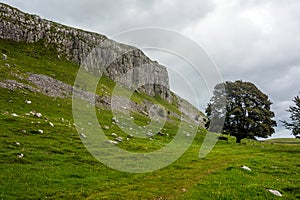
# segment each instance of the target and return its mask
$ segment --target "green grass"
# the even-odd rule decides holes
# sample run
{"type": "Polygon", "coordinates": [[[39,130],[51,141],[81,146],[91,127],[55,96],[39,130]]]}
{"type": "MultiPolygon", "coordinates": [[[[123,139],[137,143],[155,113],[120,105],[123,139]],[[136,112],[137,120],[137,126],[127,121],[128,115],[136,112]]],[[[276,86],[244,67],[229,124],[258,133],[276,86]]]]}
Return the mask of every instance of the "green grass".
{"type": "MultiPolygon", "coordinates": [[[[0,199],[167,199],[280,199],[265,190],[267,188],[279,190],[283,195],[283,199],[300,199],[300,181],[299,176],[300,162],[299,158],[300,146],[293,143],[299,140],[289,140],[287,145],[284,139],[262,142],[258,142],[250,140],[243,140],[241,144],[236,144],[234,138],[229,138],[229,142],[219,141],[211,153],[203,159],[198,158],[199,151],[206,132],[200,128],[190,148],[180,158],[170,165],[157,171],[141,174],[133,174],[117,171],[106,166],[95,159],[87,150],[82,143],[73,123],[72,114],[72,103],[70,99],[51,98],[42,94],[19,90],[13,91],[0,88],[0,199]],[[42,113],[44,117],[40,118],[24,114],[33,110],[42,113]],[[241,164],[251,167],[251,172],[240,169],[241,164]],[[20,153],[24,154],[22,160],[16,156],[20,153]],[[33,104],[26,104],[24,100],[31,100],[33,104]],[[39,128],[43,130],[43,134],[38,133],[39,128]],[[52,122],[55,126],[51,127],[48,122],[52,122]],[[16,113],[17,117],[11,116],[16,113]]],[[[8,61],[0,61],[1,80],[9,78],[16,79],[15,73],[22,74],[28,72],[41,73],[51,76],[67,83],[73,83],[78,65],[59,58],[50,50],[41,49],[41,44],[19,44],[1,40],[1,52],[8,55],[8,61]],[[8,62],[11,66],[9,69],[3,65],[8,62]],[[33,56],[33,50],[38,54],[33,56]]],[[[120,148],[133,152],[151,152],[161,148],[172,141],[178,129],[179,121],[176,117],[167,121],[163,128],[164,136],[154,136],[153,142],[146,138],[139,138],[135,137],[118,144],[120,148]]],[[[97,114],[100,125],[106,125],[110,127],[105,133],[109,139],[113,139],[110,133],[116,133],[125,138],[129,135],[112,122],[112,112],[104,108],[98,108],[97,114]]],[[[152,98],[142,94],[136,94],[133,98],[137,103],[146,99],[160,104],[176,111],[175,107],[156,97],[152,98]]],[[[111,94],[114,83],[105,76],[100,83],[98,94],[104,91],[103,95],[111,94]]],[[[131,112],[135,123],[142,126],[147,125],[150,119],[139,113],[131,112]]],[[[189,126],[185,123],[185,131],[190,132],[189,126]]]]}
{"type": "Polygon", "coordinates": [[[292,138],[275,138],[277,139],[273,139],[265,140],[264,142],[272,144],[280,144],[295,145],[300,145],[300,139],[292,138]]]}

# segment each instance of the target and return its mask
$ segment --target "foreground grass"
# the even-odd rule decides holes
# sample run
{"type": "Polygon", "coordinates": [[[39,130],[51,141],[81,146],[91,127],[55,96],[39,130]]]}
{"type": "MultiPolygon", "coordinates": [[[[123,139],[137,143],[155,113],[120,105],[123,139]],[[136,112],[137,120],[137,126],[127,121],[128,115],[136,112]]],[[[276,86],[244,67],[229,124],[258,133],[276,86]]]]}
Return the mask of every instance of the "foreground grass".
{"type": "MultiPolygon", "coordinates": [[[[46,198],[83,199],[183,199],[272,199],[277,198],[264,189],[270,188],[279,190],[285,199],[295,199],[300,198],[299,193],[299,174],[300,162],[299,157],[300,145],[288,145],[261,143],[246,140],[242,145],[235,144],[233,140],[218,143],[210,154],[204,159],[198,159],[198,153],[204,136],[203,132],[199,133],[188,151],[178,160],[166,168],[151,173],[139,174],[133,174],[117,171],[109,168],[97,161],[84,147],[72,123],[70,116],[71,108],[70,101],[65,99],[54,99],[38,94],[25,93],[21,91],[13,92],[2,89],[0,122],[1,126],[0,139],[0,159],[0,198],[7,199],[42,199],[46,198]],[[24,115],[33,109],[44,114],[42,119],[24,115]],[[252,172],[242,170],[239,165],[246,165],[251,168],[252,172]],[[23,102],[28,98],[34,102],[28,105],[23,102]],[[18,153],[24,153],[23,159],[16,158],[18,153]],[[44,134],[35,133],[40,129],[44,129],[44,134]],[[54,122],[54,127],[49,126],[49,121],[54,122]],[[10,113],[16,113],[19,117],[13,117],[10,113]]],[[[157,149],[157,142],[164,140],[156,137],[154,141],[144,140],[136,141],[133,145],[139,145],[138,151],[142,151],[146,147],[157,149]]],[[[131,142],[122,144],[125,148],[130,148],[131,142]]],[[[109,114],[106,121],[111,121],[109,114]]]]}

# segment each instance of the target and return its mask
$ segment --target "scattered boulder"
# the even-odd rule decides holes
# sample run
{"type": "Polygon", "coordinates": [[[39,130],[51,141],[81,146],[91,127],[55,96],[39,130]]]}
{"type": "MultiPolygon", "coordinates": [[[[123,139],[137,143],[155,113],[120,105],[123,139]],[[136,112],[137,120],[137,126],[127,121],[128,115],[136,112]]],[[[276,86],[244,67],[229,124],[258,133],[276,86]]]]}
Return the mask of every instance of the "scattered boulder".
{"type": "Polygon", "coordinates": [[[11,65],[7,63],[6,62],[5,67],[9,68],[10,66],[11,65]]]}
{"type": "Polygon", "coordinates": [[[16,156],[20,159],[22,159],[24,156],[24,154],[21,153],[16,156]]]}
{"type": "Polygon", "coordinates": [[[25,100],[26,105],[27,104],[31,104],[33,102],[29,100],[25,100]]]}
{"type": "Polygon", "coordinates": [[[2,58],[3,60],[7,60],[8,56],[6,54],[2,54],[2,58]]]}
{"type": "Polygon", "coordinates": [[[114,137],[118,137],[119,136],[115,133],[110,134],[114,137]]]}
{"type": "Polygon", "coordinates": [[[115,140],[119,142],[122,142],[123,140],[123,138],[121,137],[117,137],[115,140]]]}
{"type": "Polygon", "coordinates": [[[119,120],[115,117],[113,117],[112,120],[113,122],[118,123],[119,123],[119,120]]]}
{"type": "Polygon", "coordinates": [[[248,171],[252,171],[248,166],[242,165],[241,168],[248,171]]]}
{"type": "Polygon", "coordinates": [[[80,137],[84,138],[87,138],[87,136],[83,133],[82,134],[81,132],[80,137]]]}
{"type": "Polygon", "coordinates": [[[37,111],[30,111],[29,113],[34,116],[40,118],[42,117],[42,114],[40,113],[35,112],[37,111]]]}
{"type": "Polygon", "coordinates": [[[49,122],[49,125],[52,127],[54,127],[54,124],[51,122],[49,122]]]}
{"type": "Polygon", "coordinates": [[[20,143],[18,142],[14,143],[18,146],[20,146],[20,143]]]}
{"type": "Polygon", "coordinates": [[[282,197],[282,195],[279,191],[271,189],[267,189],[269,192],[277,196],[282,197]]]}
{"type": "Polygon", "coordinates": [[[109,126],[106,125],[102,127],[104,128],[102,129],[109,130],[109,126]]]}
{"type": "Polygon", "coordinates": [[[115,145],[119,143],[117,141],[109,140],[108,141],[108,142],[115,145]]]}
{"type": "Polygon", "coordinates": [[[11,115],[11,116],[16,117],[18,117],[18,115],[14,113],[12,114],[11,115]]]}
{"type": "Polygon", "coordinates": [[[37,131],[42,134],[44,133],[44,131],[40,129],[40,130],[37,131]]]}

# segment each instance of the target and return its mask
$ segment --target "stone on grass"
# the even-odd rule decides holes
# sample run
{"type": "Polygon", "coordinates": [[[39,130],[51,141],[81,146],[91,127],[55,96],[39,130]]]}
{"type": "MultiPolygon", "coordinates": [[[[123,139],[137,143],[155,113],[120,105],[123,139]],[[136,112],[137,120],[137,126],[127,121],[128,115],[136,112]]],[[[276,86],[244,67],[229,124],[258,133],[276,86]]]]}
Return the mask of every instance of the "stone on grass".
{"type": "Polygon", "coordinates": [[[271,189],[267,189],[269,192],[277,196],[282,197],[282,195],[279,191],[271,189]]]}
{"type": "Polygon", "coordinates": [[[25,155],[21,153],[17,155],[18,158],[22,159],[24,156],[25,155]]]}
{"type": "Polygon", "coordinates": [[[14,143],[18,146],[20,146],[20,143],[18,142],[14,143]]]}
{"type": "Polygon", "coordinates": [[[114,137],[118,137],[119,136],[115,133],[110,134],[114,137]]]}
{"type": "Polygon", "coordinates": [[[119,123],[119,120],[115,117],[113,117],[112,120],[113,122],[118,123],[119,123]]]}
{"type": "Polygon", "coordinates": [[[82,133],[79,135],[83,138],[87,138],[87,136],[83,133],[82,133]]]}
{"type": "Polygon", "coordinates": [[[29,100],[25,100],[26,105],[27,104],[31,104],[33,102],[29,100]]]}
{"type": "Polygon", "coordinates": [[[117,137],[115,140],[119,142],[122,142],[123,140],[123,138],[121,137],[117,137]]]}
{"type": "Polygon", "coordinates": [[[109,130],[109,126],[106,125],[102,127],[106,130],[109,130]]]}
{"type": "Polygon", "coordinates": [[[44,133],[44,131],[40,129],[40,130],[37,131],[42,134],[44,133]]]}
{"type": "Polygon", "coordinates": [[[115,144],[119,144],[118,143],[117,141],[109,140],[108,141],[109,143],[117,145],[115,144]]]}
{"type": "Polygon", "coordinates": [[[54,127],[54,124],[51,122],[49,122],[49,125],[52,127],[54,127]]]}
{"type": "Polygon", "coordinates": [[[248,166],[242,165],[241,168],[248,171],[252,171],[248,166]]]}
{"type": "Polygon", "coordinates": [[[2,58],[3,60],[7,60],[7,55],[6,54],[2,54],[2,58]]]}
{"type": "Polygon", "coordinates": [[[11,116],[16,117],[18,117],[18,115],[14,113],[12,114],[11,115],[11,116]]]}

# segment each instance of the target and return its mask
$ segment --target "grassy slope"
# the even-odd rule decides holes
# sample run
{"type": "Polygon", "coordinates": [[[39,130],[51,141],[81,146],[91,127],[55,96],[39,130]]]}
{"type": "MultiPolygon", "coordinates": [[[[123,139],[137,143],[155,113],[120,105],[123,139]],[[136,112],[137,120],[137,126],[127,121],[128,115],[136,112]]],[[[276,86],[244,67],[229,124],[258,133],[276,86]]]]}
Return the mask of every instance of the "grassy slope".
{"type": "MultiPolygon", "coordinates": [[[[0,198],[7,199],[15,199],[19,198],[28,199],[60,198],[69,199],[150,199],[172,199],[176,198],[181,199],[276,199],[276,197],[266,191],[265,188],[272,188],[281,191],[286,199],[300,199],[300,187],[299,174],[300,162],[299,157],[300,145],[286,145],[254,142],[246,139],[242,145],[235,144],[231,138],[228,143],[220,141],[209,155],[204,159],[199,159],[198,154],[204,135],[202,129],[187,152],[178,160],[168,167],[151,173],[141,174],[129,174],[111,169],[102,164],[89,154],[83,145],[72,123],[71,106],[71,101],[67,99],[53,99],[40,94],[34,94],[28,91],[11,91],[4,89],[0,89],[0,129],[0,198]],[[48,120],[24,115],[32,109],[42,113],[48,120]],[[252,172],[241,170],[239,165],[246,165],[251,168],[252,172]],[[38,129],[44,129],[44,134],[35,134],[38,129]],[[25,155],[23,159],[16,158],[19,152],[25,155]],[[33,100],[32,104],[25,104],[26,99],[33,100]],[[17,113],[19,117],[13,117],[10,113],[17,113]],[[51,120],[55,127],[48,125],[51,120]],[[20,146],[15,143],[20,142],[20,146]],[[26,130],[25,134],[22,130],[26,130]]],[[[19,73],[28,71],[45,74],[71,84],[74,79],[77,66],[71,62],[57,59],[55,52],[47,50],[41,50],[41,44],[29,45],[12,43],[1,41],[1,52],[8,54],[11,69],[4,67],[5,62],[1,60],[0,64],[1,80],[15,77],[10,72],[19,73]]],[[[130,142],[124,142],[120,146],[131,151],[146,152],[162,147],[166,143],[170,141],[176,131],[176,125],[170,122],[165,126],[170,137],[156,137],[154,141],[143,139],[137,139],[130,142]]],[[[110,125],[111,113],[100,109],[99,122],[110,125]]],[[[136,123],[145,124],[148,119],[135,113],[136,123]]],[[[106,133],[116,132],[121,135],[117,127],[113,127],[106,133]]],[[[109,92],[113,83],[106,80],[102,84],[107,84],[109,92]]]]}

